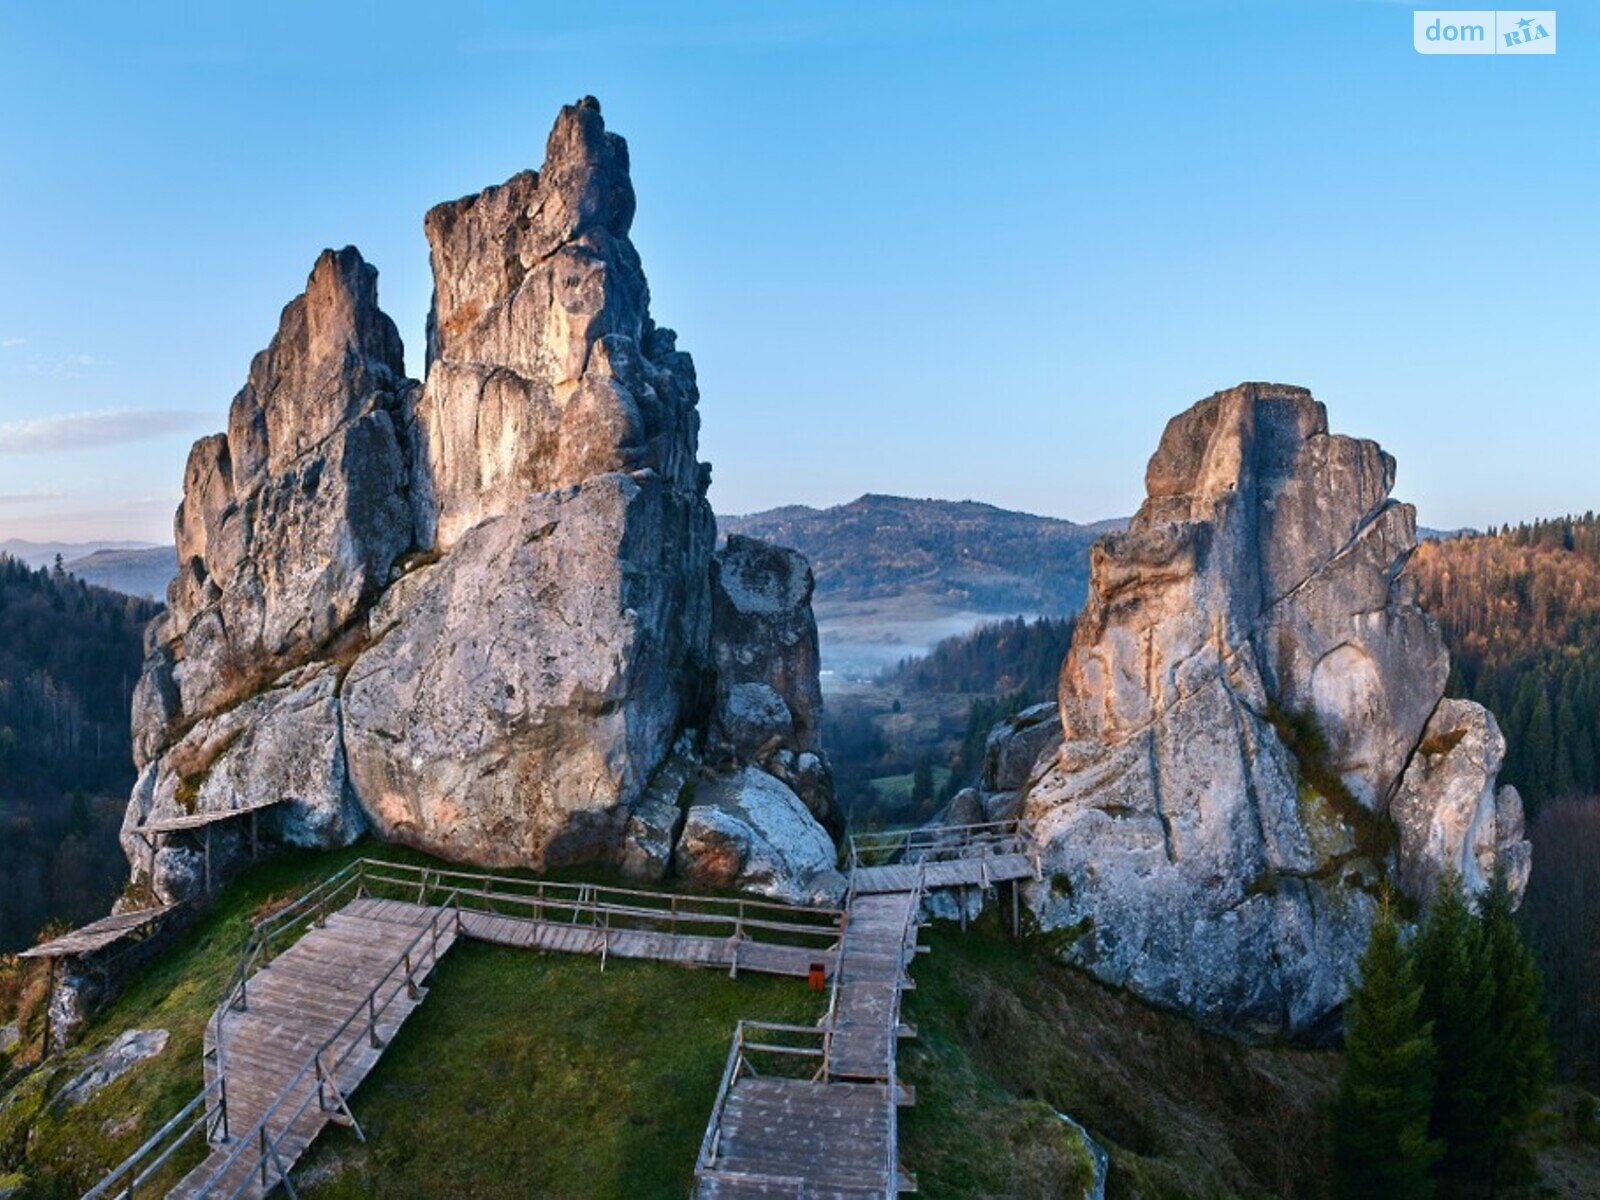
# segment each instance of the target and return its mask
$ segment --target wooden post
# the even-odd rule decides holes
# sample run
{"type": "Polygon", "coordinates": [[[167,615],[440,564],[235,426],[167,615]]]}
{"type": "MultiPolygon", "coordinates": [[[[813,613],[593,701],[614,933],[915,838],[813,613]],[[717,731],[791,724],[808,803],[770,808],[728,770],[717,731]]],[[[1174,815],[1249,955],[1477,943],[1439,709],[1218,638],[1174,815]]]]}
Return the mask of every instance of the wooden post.
{"type": "Polygon", "coordinates": [[[212,826],[208,823],[205,827],[204,862],[204,891],[209,894],[212,888],[211,850],[212,846],[212,826]]]}
{"type": "Polygon", "coordinates": [[[1013,937],[1020,937],[1019,889],[1021,881],[1013,879],[1011,888],[1012,897],[1013,937]]]}
{"type": "Polygon", "coordinates": [[[53,956],[48,959],[48,967],[45,1014],[40,1051],[40,1060],[41,1064],[48,1056],[51,1027],[51,1011],[57,963],[57,958],[53,956]]]}
{"type": "Polygon", "coordinates": [[[250,836],[252,861],[257,861],[259,856],[258,851],[258,825],[257,820],[258,812],[255,808],[250,810],[250,836]]]}

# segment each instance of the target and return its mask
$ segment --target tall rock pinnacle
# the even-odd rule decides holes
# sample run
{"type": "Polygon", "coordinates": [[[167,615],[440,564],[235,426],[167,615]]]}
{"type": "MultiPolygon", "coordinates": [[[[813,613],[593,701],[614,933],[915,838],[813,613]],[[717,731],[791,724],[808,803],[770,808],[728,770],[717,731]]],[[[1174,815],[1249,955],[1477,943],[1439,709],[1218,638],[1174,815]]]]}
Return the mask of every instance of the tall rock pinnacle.
{"type": "Polygon", "coordinates": [[[1105,538],[1092,551],[1091,592],[1060,676],[1061,744],[1043,754],[1022,805],[1039,830],[1052,883],[1034,897],[1044,925],[1074,931],[1065,955],[1113,983],[1238,1032],[1313,1034],[1341,1001],[1386,880],[1396,876],[1421,899],[1442,866],[1455,866],[1477,887],[1499,862],[1519,890],[1527,876],[1527,849],[1514,790],[1494,787],[1504,744],[1487,713],[1467,702],[1441,701],[1449,665],[1439,628],[1415,605],[1403,566],[1416,543],[1414,511],[1389,499],[1396,465],[1375,443],[1328,433],[1325,409],[1301,388],[1249,383],[1204,400],[1170,422],[1147,471],[1147,498],[1126,532],[1105,538]]]}
{"type": "MultiPolygon", "coordinates": [[[[729,881],[799,898],[836,888],[831,847],[816,822],[830,817],[831,781],[815,744],[819,705],[809,570],[798,557],[756,544],[737,548],[739,587],[713,617],[713,580],[719,577],[707,466],[697,461],[698,397],[693,362],[649,316],[649,290],[629,232],[635,205],[625,141],[606,130],[595,100],[562,109],[539,169],[430,211],[425,222],[435,279],[425,383],[404,379],[400,336],[376,305],[376,274],[353,249],[323,254],[233,403],[226,433],[195,443],[176,524],[181,569],[168,613],[152,631],[134,712],[140,771],[123,830],[136,878],[164,899],[191,894],[201,885],[200,835],[147,831],[173,815],[212,816],[212,854],[222,872],[240,860],[245,826],[227,815],[265,802],[266,834],[280,841],[329,846],[371,830],[457,860],[505,866],[603,859],[650,877],[666,870],[700,787],[746,816],[777,803],[783,821],[723,819],[739,846],[716,850],[729,881]],[[811,830],[788,846],[757,845],[763,828],[811,830]],[[766,607],[746,620],[739,605],[753,595],[766,607]]],[[[690,849],[676,858],[692,874],[698,859],[690,849]]]]}

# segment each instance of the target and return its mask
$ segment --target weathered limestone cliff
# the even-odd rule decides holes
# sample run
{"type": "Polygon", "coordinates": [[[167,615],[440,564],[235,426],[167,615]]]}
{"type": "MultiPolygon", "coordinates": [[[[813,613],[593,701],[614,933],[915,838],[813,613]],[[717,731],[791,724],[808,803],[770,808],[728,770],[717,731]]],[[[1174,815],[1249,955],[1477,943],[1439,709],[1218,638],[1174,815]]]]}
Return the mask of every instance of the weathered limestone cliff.
{"type": "Polygon", "coordinates": [[[1387,878],[1421,899],[1446,864],[1479,888],[1499,864],[1520,893],[1530,865],[1516,793],[1494,785],[1505,746],[1489,714],[1473,703],[1441,700],[1449,664],[1438,626],[1415,605],[1403,567],[1416,542],[1414,511],[1390,499],[1396,464],[1374,443],[1328,433],[1325,409],[1301,388],[1247,383],[1203,401],[1170,422],[1146,473],[1148,497],[1126,532],[1104,538],[1093,550],[1091,592],[1060,676],[1060,741],[1047,721],[998,732],[991,748],[990,811],[1019,805],[1044,842],[1047,877],[1032,899],[1042,924],[1060,936],[1065,957],[1156,1002],[1244,1034],[1314,1035],[1341,1001],[1387,878]],[[1033,771],[1019,771],[1012,741],[1036,736],[1033,771]]]}
{"type": "Polygon", "coordinates": [[[649,290],[629,233],[635,203],[625,146],[588,98],[559,114],[540,170],[430,211],[425,221],[435,280],[424,384],[405,378],[400,335],[377,306],[376,273],[353,249],[324,253],[231,407],[228,430],[194,445],[175,522],[180,568],[165,616],[153,627],[133,714],[140,773],[123,829],[136,879],[167,899],[202,887],[204,836],[220,873],[244,854],[248,824],[227,815],[278,800],[260,816],[270,838],[317,847],[345,843],[367,830],[462,861],[503,866],[610,860],[643,877],[700,867],[694,847],[679,844],[686,818],[702,800],[749,814],[739,855],[717,850],[716,878],[802,899],[838,889],[832,844],[817,822],[831,818],[831,780],[815,740],[820,707],[809,567],[791,552],[738,539],[719,555],[707,494],[709,466],[698,461],[698,395],[693,362],[649,316],[649,290]],[[179,818],[210,818],[210,832],[148,830],[179,818]]]}

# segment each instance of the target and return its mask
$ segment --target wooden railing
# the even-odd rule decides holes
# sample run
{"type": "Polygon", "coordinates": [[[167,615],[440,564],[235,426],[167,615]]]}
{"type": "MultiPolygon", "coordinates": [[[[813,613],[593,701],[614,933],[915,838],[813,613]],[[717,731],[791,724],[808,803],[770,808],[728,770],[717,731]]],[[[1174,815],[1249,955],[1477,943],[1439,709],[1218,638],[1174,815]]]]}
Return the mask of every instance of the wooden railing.
{"type": "Polygon", "coordinates": [[[785,945],[836,953],[844,918],[841,909],[819,906],[799,906],[766,901],[656,891],[587,883],[569,883],[476,871],[428,867],[366,859],[362,893],[428,905],[445,890],[458,894],[465,911],[524,920],[586,925],[608,934],[625,931],[724,937],[734,942],[733,970],[736,974],[738,946],[746,941],[785,945]]]}
{"type": "Polygon", "coordinates": [[[818,1081],[825,1078],[829,1030],[824,1026],[803,1026],[739,1020],[708,1124],[698,1153],[694,1173],[696,1183],[719,1181],[791,1189],[795,1198],[807,1196],[808,1180],[799,1176],[723,1172],[715,1167],[723,1132],[724,1117],[735,1086],[742,1079],[754,1077],[777,1077],[818,1081]]]}
{"type": "Polygon", "coordinates": [[[931,826],[854,834],[849,839],[849,869],[898,864],[931,863],[1005,854],[1026,854],[1038,868],[1038,851],[1031,823],[1016,817],[1010,820],[950,826],[931,826]]]}
{"type": "Polygon", "coordinates": [[[112,1197],[134,1199],[140,1195],[149,1194],[139,1190],[161,1171],[176,1152],[198,1132],[207,1144],[220,1133],[226,1137],[225,1078],[218,1076],[205,1086],[179,1112],[84,1196],[82,1200],[100,1200],[112,1197]]]}
{"type": "Polygon", "coordinates": [[[205,1195],[243,1160],[249,1163],[250,1171],[226,1195],[232,1200],[258,1180],[264,1193],[280,1182],[294,1195],[278,1146],[315,1101],[325,1112],[336,1108],[355,1127],[358,1137],[365,1140],[337,1084],[337,1073],[364,1042],[375,1050],[383,1046],[378,1034],[379,1020],[402,994],[411,999],[418,998],[420,981],[437,962],[441,929],[452,923],[459,935],[461,912],[456,893],[435,907],[427,922],[358,1005],[321,1044],[280,1091],[255,1125],[237,1138],[234,1150],[199,1184],[199,1194],[205,1195]],[[310,1076],[316,1083],[286,1116],[279,1117],[292,1096],[310,1076]],[[428,954],[419,960],[418,949],[428,942],[428,954]]]}

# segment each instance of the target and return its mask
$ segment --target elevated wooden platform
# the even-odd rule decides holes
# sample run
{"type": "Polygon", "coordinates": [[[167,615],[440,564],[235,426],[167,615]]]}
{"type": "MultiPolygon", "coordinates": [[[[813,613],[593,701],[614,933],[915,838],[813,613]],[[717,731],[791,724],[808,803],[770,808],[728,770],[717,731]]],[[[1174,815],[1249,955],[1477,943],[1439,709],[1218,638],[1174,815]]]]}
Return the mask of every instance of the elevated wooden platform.
{"type": "Polygon", "coordinates": [[[722,968],[734,973],[742,970],[801,978],[807,977],[812,963],[821,964],[830,979],[834,969],[835,951],[830,948],[810,948],[758,941],[738,936],[721,937],[580,924],[559,920],[540,921],[463,909],[462,926],[466,936],[497,944],[542,950],[652,960],[687,966],[722,968]]]}
{"type": "Polygon", "coordinates": [[[126,938],[132,937],[151,926],[178,906],[164,905],[105,917],[20,953],[20,958],[52,958],[69,957],[93,953],[126,938]]]}
{"type": "Polygon", "coordinates": [[[758,1197],[855,1198],[884,1196],[885,1149],[890,1136],[887,1085],[754,1077],[741,1080],[730,1095],[722,1115],[718,1165],[700,1176],[696,1195],[703,1200],[744,1200],[758,1197]]]}
{"type": "Polygon", "coordinates": [[[917,886],[919,879],[926,890],[956,887],[986,887],[998,883],[1037,877],[1032,857],[1023,853],[1009,853],[972,858],[858,867],[854,877],[856,892],[861,895],[906,892],[917,886]]]}
{"type": "Polygon", "coordinates": [[[897,1106],[910,1100],[895,1077],[897,1039],[913,1032],[900,1021],[900,999],[909,982],[907,967],[915,955],[921,893],[914,879],[911,890],[868,895],[851,894],[829,1011],[819,1027],[819,1049],[779,1041],[789,1030],[741,1025],[696,1168],[696,1196],[701,1200],[743,1200],[747,1197],[893,1197],[916,1188],[898,1162],[897,1106]],[[781,1062],[788,1077],[771,1074],[768,1062],[781,1062]],[[809,1079],[795,1073],[816,1064],[809,1079]]]}

